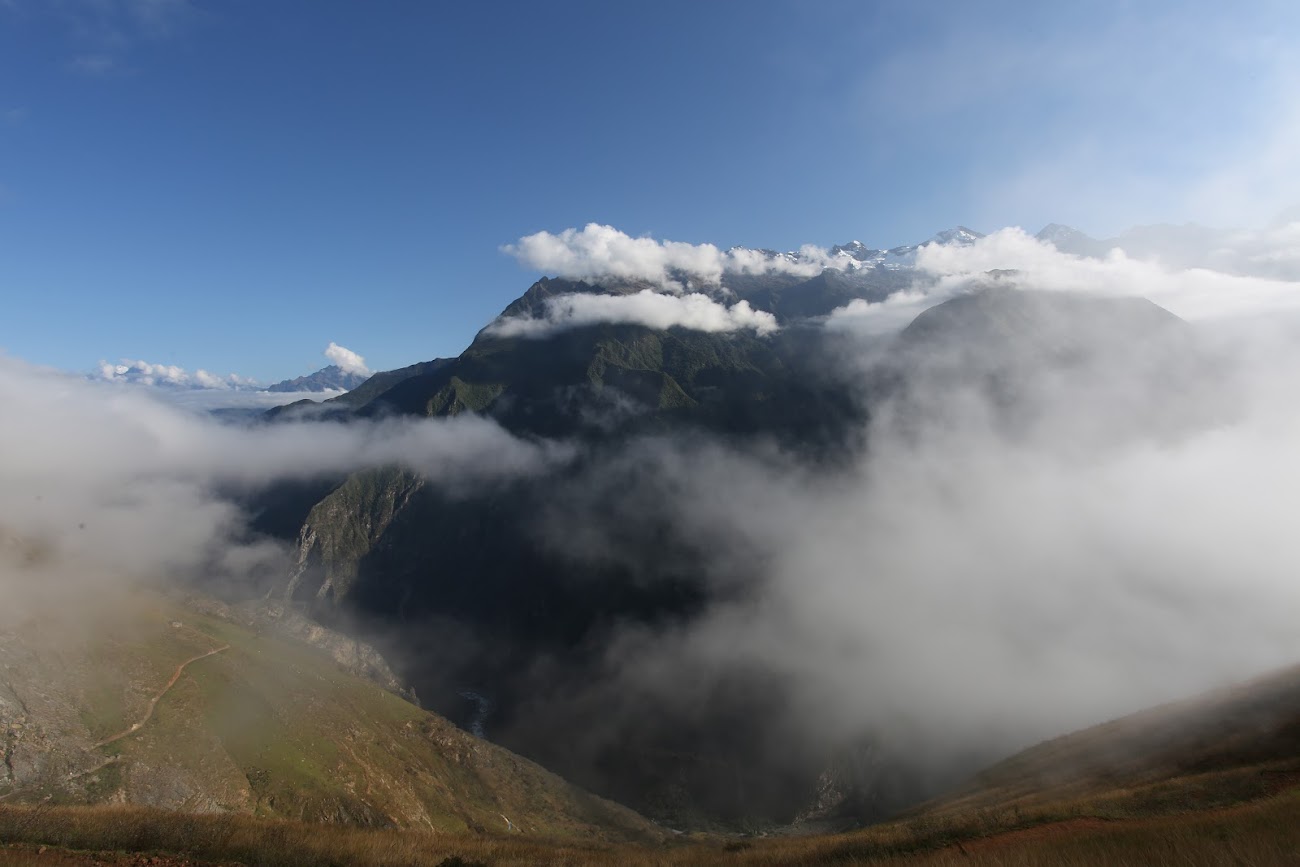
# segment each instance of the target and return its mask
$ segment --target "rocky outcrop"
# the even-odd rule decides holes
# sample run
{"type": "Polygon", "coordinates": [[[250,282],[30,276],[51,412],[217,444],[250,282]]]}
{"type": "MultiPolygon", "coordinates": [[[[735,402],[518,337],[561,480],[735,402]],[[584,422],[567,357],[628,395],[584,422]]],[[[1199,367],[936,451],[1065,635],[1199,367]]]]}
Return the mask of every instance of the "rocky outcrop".
{"type": "Polygon", "coordinates": [[[357,473],[313,508],[300,532],[294,569],[280,595],[285,602],[305,602],[311,611],[327,609],[347,596],[355,584],[362,563],[395,518],[425,483],[419,476],[403,470],[385,469],[357,473]]]}

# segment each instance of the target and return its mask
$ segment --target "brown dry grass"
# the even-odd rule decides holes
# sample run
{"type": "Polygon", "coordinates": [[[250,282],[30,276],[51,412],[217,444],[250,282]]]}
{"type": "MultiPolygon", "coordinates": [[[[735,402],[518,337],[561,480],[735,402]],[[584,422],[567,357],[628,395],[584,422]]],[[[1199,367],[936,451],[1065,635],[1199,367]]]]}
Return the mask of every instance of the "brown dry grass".
{"type": "MultiPolygon", "coordinates": [[[[1231,807],[1151,817],[1110,819],[1076,814],[1087,805],[1065,805],[1019,818],[981,813],[966,816],[918,817],[842,835],[769,839],[694,838],[660,848],[567,843],[510,836],[454,836],[405,831],[380,831],[259,819],[242,816],[197,816],[126,807],[0,808],[0,842],[49,845],[70,858],[75,852],[160,853],[201,862],[254,865],[357,865],[364,867],[416,867],[423,865],[482,864],[494,867],[541,864],[574,865],[618,864],[634,867],[723,864],[769,867],[777,865],[914,864],[923,867],[954,865],[1104,864],[1263,865],[1300,863],[1300,789],[1231,807]]],[[[0,864],[77,862],[9,859],[31,858],[32,849],[0,850],[0,864]]],[[[106,859],[103,863],[149,863],[106,859]]]]}
{"type": "Polygon", "coordinates": [[[363,867],[430,867],[480,864],[495,867],[542,864],[653,867],[729,864],[763,867],[779,865],[915,864],[921,867],[956,865],[1133,865],[1300,864],[1300,668],[1203,702],[1161,709],[1040,745],[995,767],[960,792],[920,807],[890,823],[839,835],[753,839],[688,836],[638,846],[519,834],[463,834],[378,830],[257,818],[243,814],[193,815],[132,807],[0,806],[0,842],[25,848],[0,848],[0,865],[31,863],[40,867],[78,863],[131,864],[157,864],[356,865],[363,867]],[[52,848],[39,858],[31,853],[41,844],[52,848]],[[90,853],[107,853],[98,863],[90,853]]]}

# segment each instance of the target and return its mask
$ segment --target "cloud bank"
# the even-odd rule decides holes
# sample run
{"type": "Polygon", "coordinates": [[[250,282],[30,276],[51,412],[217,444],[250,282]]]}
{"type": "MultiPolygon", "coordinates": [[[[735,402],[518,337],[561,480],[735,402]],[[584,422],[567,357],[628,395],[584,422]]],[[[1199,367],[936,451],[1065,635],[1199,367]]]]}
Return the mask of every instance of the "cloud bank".
{"type": "Polygon", "coordinates": [[[918,251],[917,268],[940,278],[935,291],[940,295],[964,281],[994,269],[1012,269],[1023,272],[1023,281],[1037,289],[1082,291],[1102,295],[1124,295],[1144,297],[1191,321],[1290,313],[1300,309],[1300,269],[1296,269],[1300,226],[1293,225],[1265,234],[1230,235],[1221,248],[1207,252],[1207,265],[1199,267],[1168,266],[1157,257],[1135,260],[1119,249],[1100,259],[1067,255],[1037,241],[1018,228],[1002,229],[967,247],[929,245],[918,251]]]}
{"type": "Polygon", "coordinates": [[[492,422],[472,416],[445,421],[393,420],[357,424],[287,423],[250,427],[225,425],[170,404],[142,389],[123,389],[31,367],[12,359],[0,359],[0,401],[7,408],[0,438],[0,540],[0,589],[8,616],[18,616],[43,600],[70,606],[79,594],[100,590],[111,593],[136,582],[168,582],[196,578],[241,582],[251,574],[283,571],[285,553],[278,545],[248,537],[240,508],[218,491],[248,492],[279,481],[335,476],[373,467],[400,466],[422,474],[453,491],[535,473],[569,458],[570,450],[561,444],[532,443],[514,438],[492,422]]]}
{"type": "Polygon", "coordinates": [[[537,317],[501,317],[484,329],[491,336],[542,338],[561,330],[600,323],[635,324],[659,330],[677,327],[713,333],[751,330],[760,335],[772,334],[778,328],[775,316],[764,311],[755,310],[744,300],[728,306],[700,293],[669,295],[646,289],[632,295],[568,294],[546,299],[544,315],[537,317]]]}

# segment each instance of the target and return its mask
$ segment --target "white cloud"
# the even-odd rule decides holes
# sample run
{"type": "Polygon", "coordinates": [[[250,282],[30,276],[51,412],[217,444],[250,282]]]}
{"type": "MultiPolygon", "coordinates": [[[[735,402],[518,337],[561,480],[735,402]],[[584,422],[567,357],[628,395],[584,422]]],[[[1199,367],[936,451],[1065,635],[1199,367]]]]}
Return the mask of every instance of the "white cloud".
{"type": "Polygon", "coordinates": [[[169,404],[154,388],[113,386],[0,358],[0,398],[6,416],[0,435],[0,543],[19,539],[20,549],[36,547],[50,555],[34,565],[10,558],[5,544],[0,544],[0,618],[21,613],[23,601],[57,598],[68,605],[91,587],[118,588],[129,582],[224,575],[222,563],[277,568],[282,551],[263,542],[249,542],[242,531],[244,518],[236,506],[213,491],[252,489],[284,479],[301,479],[378,467],[403,466],[453,490],[537,472],[571,455],[566,445],[519,441],[491,421],[473,416],[450,420],[402,419],[360,423],[294,422],[247,427],[224,425],[204,415],[169,404]]]}
{"type": "Polygon", "coordinates": [[[333,342],[330,342],[324,353],[331,363],[339,367],[344,373],[366,375],[371,373],[362,356],[348,349],[333,342]]]}
{"type": "Polygon", "coordinates": [[[1230,273],[1300,282],[1300,220],[1281,223],[1258,231],[1240,231],[1229,234],[1218,244],[1205,252],[1205,259],[1208,267],[1230,273]]]}
{"type": "MultiPolygon", "coordinates": [[[[1101,295],[1145,297],[1185,319],[1198,320],[1245,317],[1300,311],[1300,282],[1245,273],[1231,274],[1205,267],[1177,269],[1155,260],[1131,259],[1119,249],[1100,259],[1068,255],[1040,242],[1018,228],[1007,228],[993,233],[971,245],[965,247],[929,245],[918,251],[916,267],[940,279],[928,292],[937,302],[959,290],[964,284],[996,268],[1022,271],[1019,280],[1026,287],[1032,289],[1082,291],[1101,295]]],[[[1236,241],[1211,255],[1224,265],[1265,273],[1285,273],[1298,259],[1295,243],[1300,234],[1294,227],[1285,227],[1270,234],[1237,234],[1236,241]]]]}
{"type": "Polygon", "coordinates": [[[254,380],[233,373],[222,376],[200,369],[192,373],[177,365],[151,363],[143,360],[120,359],[116,364],[100,360],[97,372],[93,377],[111,382],[180,389],[216,389],[223,390],[256,388],[257,384],[254,380]]]}
{"type": "Polygon", "coordinates": [[[643,237],[634,238],[608,225],[589,223],[582,229],[568,228],[557,234],[543,231],[525,237],[501,249],[527,267],[546,273],[573,279],[593,279],[610,278],[647,282],[674,292],[719,284],[725,272],[752,274],[763,273],[787,273],[812,276],[842,260],[833,259],[825,249],[809,245],[802,247],[797,258],[766,255],[760,251],[744,249],[721,250],[712,244],[694,244],[643,237]]]}
{"type": "Polygon", "coordinates": [[[913,320],[923,310],[940,302],[942,298],[919,289],[910,289],[894,293],[881,302],[871,302],[864,299],[855,299],[844,306],[836,309],[828,316],[826,324],[828,328],[847,331],[866,336],[882,335],[898,332],[913,320]]]}
{"type": "Polygon", "coordinates": [[[745,300],[727,306],[699,293],[669,295],[647,290],[629,295],[568,294],[547,299],[545,314],[541,318],[505,317],[495,320],[486,330],[488,334],[500,337],[543,337],[560,330],[599,323],[622,323],[643,325],[658,330],[679,327],[714,333],[751,330],[761,335],[770,334],[778,329],[775,317],[770,313],[754,310],[745,300]]]}
{"type": "Polygon", "coordinates": [[[1157,258],[1137,259],[1116,248],[1102,259],[1066,254],[1014,227],[999,230],[967,246],[928,244],[917,251],[916,268],[926,278],[878,303],[856,299],[828,316],[827,326],[864,334],[880,334],[898,331],[920,312],[989,279],[989,271],[1016,271],[1011,277],[1020,288],[1146,298],[1189,321],[1244,319],[1300,313],[1300,223],[1290,223],[1263,231],[1222,233],[1218,244],[1197,250],[1194,260],[1204,267],[1181,267],[1175,263],[1188,260],[1186,250],[1169,248],[1168,263],[1157,258]]]}

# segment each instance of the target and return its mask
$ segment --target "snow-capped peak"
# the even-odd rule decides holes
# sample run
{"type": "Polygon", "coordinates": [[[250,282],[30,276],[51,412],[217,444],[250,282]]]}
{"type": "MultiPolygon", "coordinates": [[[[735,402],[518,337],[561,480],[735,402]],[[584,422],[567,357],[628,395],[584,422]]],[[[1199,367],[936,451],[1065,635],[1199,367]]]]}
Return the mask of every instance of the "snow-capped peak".
{"type": "Polygon", "coordinates": [[[937,233],[925,243],[969,245],[984,237],[984,234],[960,225],[937,233]]]}

